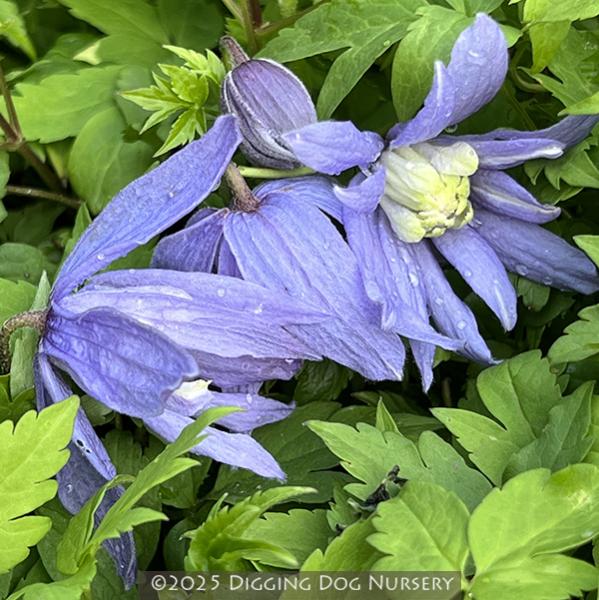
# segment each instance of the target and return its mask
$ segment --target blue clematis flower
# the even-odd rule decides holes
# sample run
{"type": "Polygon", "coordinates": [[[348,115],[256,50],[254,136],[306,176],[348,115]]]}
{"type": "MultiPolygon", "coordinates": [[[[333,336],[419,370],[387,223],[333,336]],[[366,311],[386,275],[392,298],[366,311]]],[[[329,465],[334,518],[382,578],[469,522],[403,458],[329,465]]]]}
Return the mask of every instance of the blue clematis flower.
{"type": "MultiPolygon", "coordinates": [[[[268,377],[291,376],[302,359],[319,357],[287,330],[287,326],[321,321],[327,315],[290,298],[278,298],[265,288],[230,277],[154,270],[109,272],[93,275],[176,222],[201,202],[217,185],[241,139],[234,116],[219,117],[212,129],[203,137],[121,191],[87,229],[63,265],[53,287],[47,311],[30,315],[42,333],[35,361],[35,379],[39,409],[73,394],[63,375],[68,375],[81,389],[117,412],[140,418],[160,436],[171,442],[197,412],[212,404],[231,404],[248,410],[243,416],[229,416],[222,424],[229,432],[215,428],[193,451],[271,477],[285,477],[277,463],[247,432],[261,424],[285,417],[290,408],[252,394],[221,394],[205,391],[190,395],[190,386],[197,391],[197,378],[209,378],[223,385],[251,384],[268,377]]],[[[68,510],[75,514],[98,488],[117,474],[113,465],[83,410],[77,415],[68,463],[58,475],[59,497],[68,510]]],[[[127,586],[134,583],[136,567],[132,534],[106,543],[127,586]]],[[[100,520],[121,492],[112,488],[96,515],[100,520]]]]}
{"type": "MultiPolygon", "coordinates": [[[[455,136],[443,133],[478,110],[494,97],[504,82],[508,66],[507,42],[497,23],[481,13],[457,39],[447,66],[439,61],[435,64],[433,83],[424,105],[414,118],[391,129],[385,142],[375,133],[358,131],[351,122],[311,123],[297,130],[281,133],[282,141],[299,162],[325,174],[335,175],[355,166],[362,171],[347,188],[336,188],[336,197],[344,206],[342,217],[349,243],[357,259],[369,298],[382,307],[382,327],[391,330],[406,304],[424,320],[431,316],[441,333],[464,342],[462,354],[481,362],[492,362],[491,354],[479,332],[473,313],[453,292],[438,262],[439,254],[445,258],[496,314],[507,331],[517,323],[516,293],[507,275],[507,270],[560,289],[590,293],[599,289],[596,267],[581,252],[540,226],[560,215],[558,208],[541,204],[524,188],[503,171],[534,158],[555,158],[587,136],[599,117],[568,117],[549,129],[530,132],[502,129],[479,135],[455,136]]],[[[426,389],[432,381],[433,345],[417,340],[411,344],[426,389]]]]}

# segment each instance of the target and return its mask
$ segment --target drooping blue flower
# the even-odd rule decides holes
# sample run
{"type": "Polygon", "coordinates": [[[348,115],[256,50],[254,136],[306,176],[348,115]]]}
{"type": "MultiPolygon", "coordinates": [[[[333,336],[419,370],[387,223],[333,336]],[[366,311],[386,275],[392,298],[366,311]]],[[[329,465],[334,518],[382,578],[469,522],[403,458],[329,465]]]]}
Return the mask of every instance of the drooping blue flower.
{"type": "MultiPolygon", "coordinates": [[[[241,138],[234,117],[219,117],[211,131],[120,192],[82,236],[63,265],[52,289],[35,364],[35,377],[39,409],[72,395],[63,374],[68,375],[81,389],[114,410],[143,419],[148,427],[167,440],[172,440],[204,405],[226,402],[247,409],[243,417],[230,416],[221,424],[233,433],[214,429],[193,451],[273,478],[285,476],[276,462],[247,432],[257,425],[284,417],[290,409],[257,396],[205,393],[189,398],[187,383],[203,377],[228,386],[254,383],[270,377],[290,377],[302,359],[320,357],[287,330],[287,326],[322,321],[327,315],[294,299],[276,297],[268,289],[231,277],[152,270],[109,272],[93,277],[98,272],[181,219],[200,203],[218,184],[241,138]]],[[[75,514],[99,487],[115,476],[115,468],[82,409],[76,420],[69,462],[58,475],[60,500],[69,511],[75,514]]],[[[134,582],[136,569],[133,537],[129,534],[106,543],[127,586],[134,582]]],[[[119,489],[111,489],[97,514],[100,519],[120,494],[119,489]]]]}
{"type": "MultiPolygon", "coordinates": [[[[424,105],[412,120],[392,127],[385,142],[375,133],[358,131],[350,122],[314,122],[295,131],[282,133],[281,139],[299,162],[325,174],[335,175],[355,166],[362,171],[347,188],[336,188],[336,196],[344,206],[342,218],[350,245],[357,259],[369,298],[382,307],[381,324],[386,329],[393,328],[395,318],[407,304],[425,320],[431,316],[441,333],[464,342],[463,354],[479,362],[493,361],[470,309],[453,292],[438,262],[439,253],[456,268],[471,287],[496,314],[507,331],[517,322],[516,293],[507,275],[507,270],[560,289],[589,293],[599,289],[596,269],[583,253],[540,226],[558,216],[560,209],[542,204],[504,171],[534,158],[555,158],[587,136],[599,117],[568,117],[549,129],[527,132],[503,129],[480,135],[456,136],[443,133],[481,108],[495,96],[505,80],[508,64],[507,42],[497,23],[481,13],[456,41],[448,65],[436,62],[433,83],[424,105]]],[[[426,388],[432,381],[433,346],[416,340],[411,346],[426,388]]]]}

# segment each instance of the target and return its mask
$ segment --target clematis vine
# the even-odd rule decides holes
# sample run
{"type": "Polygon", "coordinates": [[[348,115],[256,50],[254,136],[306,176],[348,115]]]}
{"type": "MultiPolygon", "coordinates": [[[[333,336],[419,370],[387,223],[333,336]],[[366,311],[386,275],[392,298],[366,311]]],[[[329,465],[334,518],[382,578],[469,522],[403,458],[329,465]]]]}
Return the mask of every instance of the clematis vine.
{"type": "MultiPolygon", "coordinates": [[[[205,136],[122,190],[84,233],[63,265],[52,289],[47,310],[19,315],[3,325],[0,358],[4,371],[9,367],[9,335],[21,326],[35,327],[41,335],[35,362],[35,381],[39,409],[70,396],[73,391],[65,376],[90,395],[115,411],[142,419],[149,428],[168,441],[174,440],[193,417],[211,405],[234,405],[246,410],[243,414],[227,416],[220,425],[227,430],[211,428],[208,436],[193,451],[236,466],[251,469],[263,476],[285,478],[275,459],[248,434],[254,427],[286,417],[291,408],[253,393],[224,394],[207,390],[203,377],[225,385],[251,384],[268,377],[290,377],[302,359],[320,357],[286,330],[287,325],[321,322],[327,315],[294,299],[277,297],[265,288],[230,277],[152,270],[115,271],[94,275],[185,216],[216,187],[241,138],[234,117],[224,115],[205,136]]],[[[76,513],[97,489],[116,475],[115,468],[83,410],[77,415],[68,464],[58,473],[59,497],[69,512],[76,513]]],[[[106,543],[127,586],[133,585],[136,573],[135,552],[131,533],[106,543]]],[[[99,520],[122,491],[112,488],[96,515],[99,520]]]]}
{"type": "MultiPolygon", "coordinates": [[[[293,131],[284,120],[276,130],[276,140],[296,161],[326,175],[335,175],[355,166],[361,170],[347,188],[335,187],[335,196],[343,206],[341,218],[352,250],[358,262],[368,297],[381,307],[381,327],[394,331],[397,317],[407,305],[424,320],[431,317],[442,334],[463,341],[462,354],[483,363],[493,362],[492,355],[480,334],[472,311],[452,290],[439,263],[439,255],[446,259],[495,313],[507,331],[513,328],[517,319],[517,296],[506,272],[511,272],[559,289],[590,293],[599,289],[596,269],[583,253],[540,226],[558,217],[560,209],[540,203],[523,187],[503,171],[531,159],[560,157],[565,149],[583,140],[599,119],[593,116],[568,117],[549,129],[527,132],[503,129],[480,135],[451,135],[446,132],[488,103],[502,87],[509,65],[506,39],[496,21],[481,13],[455,42],[448,65],[436,61],[432,86],[421,110],[408,122],[398,124],[390,130],[385,141],[373,132],[360,132],[351,122],[311,122],[293,131]]],[[[417,338],[410,343],[426,389],[431,385],[434,346],[417,338]]],[[[272,68],[260,85],[267,89],[281,74],[272,68]]],[[[244,103],[230,104],[232,114],[243,112],[244,103]]],[[[241,65],[245,74],[259,60],[241,65]]],[[[289,80],[296,78],[288,71],[289,80]]]]}

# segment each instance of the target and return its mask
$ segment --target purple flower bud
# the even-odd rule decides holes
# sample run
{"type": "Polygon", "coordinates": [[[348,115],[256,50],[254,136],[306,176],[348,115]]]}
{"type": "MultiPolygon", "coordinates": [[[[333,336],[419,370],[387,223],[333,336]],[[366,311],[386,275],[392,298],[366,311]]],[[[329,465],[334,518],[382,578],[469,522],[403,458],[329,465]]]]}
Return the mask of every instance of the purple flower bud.
{"type": "Polygon", "coordinates": [[[223,112],[233,114],[238,117],[240,129],[244,139],[241,146],[249,161],[258,166],[286,169],[302,166],[282,137],[284,134],[316,122],[317,118],[315,108],[308,91],[300,80],[289,70],[276,62],[265,59],[253,59],[240,63],[227,74],[223,84],[221,100],[223,112]]]}

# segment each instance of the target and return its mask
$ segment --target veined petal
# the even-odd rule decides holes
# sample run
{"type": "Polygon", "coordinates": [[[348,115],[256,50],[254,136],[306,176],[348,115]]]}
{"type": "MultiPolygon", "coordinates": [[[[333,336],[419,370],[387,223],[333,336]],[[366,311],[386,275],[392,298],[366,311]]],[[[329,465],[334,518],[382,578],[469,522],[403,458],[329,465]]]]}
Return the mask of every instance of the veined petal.
{"type": "Polygon", "coordinates": [[[458,271],[470,286],[485,302],[497,316],[506,330],[510,330],[515,326],[517,319],[517,297],[513,286],[508,277],[503,265],[492,248],[471,227],[467,226],[460,229],[449,229],[441,236],[432,240],[435,246],[458,271]]]}
{"type": "Polygon", "coordinates": [[[447,67],[448,72],[454,83],[456,96],[455,104],[452,116],[452,124],[458,123],[477,111],[495,97],[504,83],[508,68],[508,51],[506,39],[498,24],[491,18],[485,14],[479,13],[476,17],[474,24],[464,30],[458,38],[452,50],[450,62],[447,67]]]}
{"type": "Polygon", "coordinates": [[[330,175],[337,175],[346,170],[355,167],[366,168],[377,159],[383,149],[383,141],[376,133],[359,131],[352,122],[348,121],[341,122],[326,121],[311,124],[282,136],[300,162],[317,171],[330,175]]]}
{"type": "MultiPolygon", "coordinates": [[[[208,435],[190,451],[200,456],[207,456],[217,461],[234,466],[247,469],[267,478],[285,479],[285,475],[274,458],[255,440],[250,435],[229,433],[208,426],[203,432],[208,435]]],[[[186,426],[193,422],[191,418],[166,410],[163,414],[157,417],[143,420],[147,427],[167,442],[171,442],[175,440],[186,426]]]]}
{"type": "Polygon", "coordinates": [[[478,233],[492,246],[507,269],[527,278],[559,289],[572,290],[588,294],[599,290],[599,279],[596,268],[583,252],[572,246],[556,235],[537,225],[506,217],[502,217],[488,211],[478,210],[473,225],[477,227],[478,233]]]}
{"type": "Polygon", "coordinates": [[[193,142],[147,174],[136,180],[119,192],[81,237],[60,271],[53,293],[55,299],[60,299],[92,275],[137,247],[145,243],[190,212],[195,207],[217,186],[224,171],[241,140],[235,117],[228,115],[217,119],[214,125],[200,140],[193,142]]]}
{"type": "Polygon", "coordinates": [[[461,353],[475,361],[485,363],[493,363],[494,361],[488,348],[479,332],[475,317],[469,307],[456,296],[444,275],[427,241],[409,245],[410,249],[419,265],[425,285],[428,298],[429,308],[436,324],[441,331],[447,335],[462,340],[465,345],[461,353]]]}
{"type": "Polygon", "coordinates": [[[319,176],[306,176],[295,178],[269,181],[258,186],[253,192],[261,198],[266,198],[270,193],[277,192],[281,192],[289,195],[293,197],[293,202],[304,202],[317,207],[324,212],[338,221],[342,221],[343,206],[336,196],[334,182],[331,178],[319,176]]]}
{"type": "Polygon", "coordinates": [[[390,130],[387,137],[391,148],[418,143],[432,139],[453,123],[453,116],[456,104],[456,84],[441,61],[436,61],[434,67],[434,75],[431,89],[424,102],[424,106],[413,119],[405,123],[399,123],[390,130]]]}
{"type": "Polygon", "coordinates": [[[556,124],[548,128],[531,131],[522,131],[504,128],[494,130],[488,133],[469,136],[459,136],[465,141],[469,143],[469,140],[476,141],[493,141],[500,140],[513,141],[537,139],[551,140],[561,144],[564,148],[568,148],[581,142],[588,136],[599,121],[599,115],[569,116],[561,120],[556,124]]]}
{"type": "Polygon", "coordinates": [[[223,223],[227,210],[215,211],[211,209],[205,209],[210,212],[203,213],[200,218],[196,217],[194,223],[186,226],[183,230],[162,239],[156,247],[152,260],[152,267],[182,271],[190,271],[211,272],[215,261],[219,244],[222,237],[223,223]]]}
{"type": "Polygon", "coordinates": [[[471,198],[477,206],[501,215],[506,215],[521,220],[534,223],[546,223],[558,217],[561,211],[558,207],[539,203],[532,194],[508,175],[500,171],[483,170],[478,171],[470,180],[471,186],[471,198]]]}
{"type": "Polygon", "coordinates": [[[314,308],[302,300],[276,295],[264,287],[235,278],[203,273],[185,273],[174,271],[148,269],[133,271],[112,271],[93,278],[88,286],[73,296],[64,299],[63,304],[75,313],[101,306],[109,306],[162,333],[181,347],[227,357],[252,356],[256,357],[311,358],[315,355],[286,330],[286,325],[319,322],[329,317],[320,307],[314,308]]]}
{"type": "Polygon", "coordinates": [[[466,141],[476,152],[479,159],[479,165],[480,169],[501,170],[510,168],[520,165],[529,160],[541,158],[554,159],[559,157],[563,154],[564,146],[560,143],[549,139],[535,138],[516,140],[490,141],[483,141],[473,140],[459,136],[452,138],[444,138],[453,140],[466,141]]]}
{"type": "Polygon", "coordinates": [[[378,308],[366,296],[355,257],[330,220],[317,209],[311,206],[294,203],[286,193],[271,193],[263,201],[260,211],[252,213],[233,213],[225,225],[225,238],[235,256],[244,279],[256,282],[275,291],[308,302],[338,317],[315,325],[295,326],[288,329],[317,352],[355,369],[372,379],[395,379],[400,376],[403,363],[403,347],[398,337],[380,330],[377,325],[380,317],[378,308]]]}
{"type": "Polygon", "coordinates": [[[291,414],[294,407],[259,395],[255,393],[226,393],[203,389],[201,385],[197,386],[197,392],[195,382],[184,385],[172,395],[167,404],[167,409],[185,416],[197,416],[209,408],[229,406],[235,406],[243,410],[219,419],[218,424],[232,431],[246,433],[264,425],[282,420],[291,414]]]}
{"type": "Polygon", "coordinates": [[[42,348],[53,363],[69,374],[78,385],[93,397],[116,411],[133,416],[146,416],[160,414],[169,396],[185,380],[197,377],[197,367],[191,355],[177,346],[163,335],[110,308],[97,308],[78,315],[55,305],[47,321],[42,348]]]}
{"type": "MultiPolygon", "coordinates": [[[[116,475],[116,470],[99,438],[95,432],[84,411],[80,409],[75,420],[73,437],[69,447],[70,454],[68,462],[57,475],[59,497],[64,507],[72,514],[77,514],[90,497],[97,492],[99,488],[116,475]]],[[[34,369],[38,411],[53,403],[59,402],[71,396],[72,392],[60,377],[56,374],[43,353],[38,353],[34,362],[34,369]]],[[[114,561],[117,572],[123,580],[126,589],[131,588],[135,583],[137,572],[136,552],[133,533],[123,533],[119,538],[109,540],[104,544],[114,561]]],[[[109,509],[122,494],[123,489],[119,487],[112,489],[108,492],[96,513],[96,519],[101,520],[109,509]]]]}
{"type": "Polygon", "coordinates": [[[366,176],[361,174],[353,178],[349,186],[345,188],[339,186],[335,186],[335,194],[339,201],[347,208],[359,213],[371,213],[376,209],[384,193],[385,188],[386,170],[382,165],[372,173],[366,176]]]}

